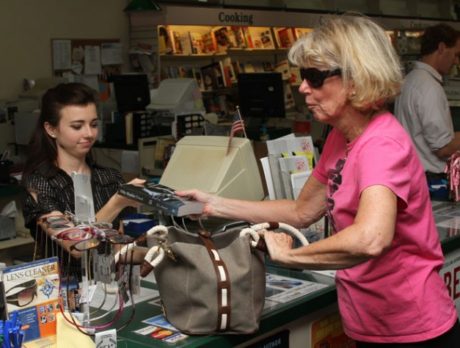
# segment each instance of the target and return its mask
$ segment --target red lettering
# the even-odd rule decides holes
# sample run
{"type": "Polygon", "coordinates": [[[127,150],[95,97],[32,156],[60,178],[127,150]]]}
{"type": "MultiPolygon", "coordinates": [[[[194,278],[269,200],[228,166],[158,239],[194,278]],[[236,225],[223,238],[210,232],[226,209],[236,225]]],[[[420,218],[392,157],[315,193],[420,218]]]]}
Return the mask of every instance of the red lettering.
{"type": "Polygon", "coordinates": [[[460,282],[460,266],[454,268],[454,280],[452,289],[453,291],[453,297],[455,301],[458,298],[460,298],[460,289],[458,286],[460,282]]]}
{"type": "Polygon", "coordinates": [[[452,297],[452,275],[449,271],[443,274],[445,275],[443,276],[445,284],[446,284],[449,294],[450,297],[452,297]]]}

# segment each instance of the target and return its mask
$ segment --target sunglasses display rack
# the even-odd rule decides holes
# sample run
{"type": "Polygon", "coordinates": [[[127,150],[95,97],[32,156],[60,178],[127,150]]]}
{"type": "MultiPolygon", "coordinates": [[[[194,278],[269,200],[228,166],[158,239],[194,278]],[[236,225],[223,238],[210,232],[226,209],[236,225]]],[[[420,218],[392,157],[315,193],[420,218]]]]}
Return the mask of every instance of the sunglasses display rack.
{"type": "Polygon", "coordinates": [[[108,223],[95,223],[77,224],[73,215],[65,215],[49,216],[40,221],[36,248],[46,255],[52,255],[59,256],[61,305],[60,309],[63,319],[85,335],[93,336],[110,328],[120,330],[129,324],[134,317],[135,307],[134,296],[139,286],[133,283],[133,266],[129,263],[131,254],[127,254],[125,262],[115,263],[114,258],[116,251],[125,245],[134,241],[132,237],[122,234],[108,223]],[[96,291],[99,295],[95,298],[103,297],[102,304],[97,300],[93,300],[93,295],[96,291]],[[131,311],[127,319],[122,319],[122,314],[131,311]],[[129,300],[131,308],[126,304],[129,300]]]}

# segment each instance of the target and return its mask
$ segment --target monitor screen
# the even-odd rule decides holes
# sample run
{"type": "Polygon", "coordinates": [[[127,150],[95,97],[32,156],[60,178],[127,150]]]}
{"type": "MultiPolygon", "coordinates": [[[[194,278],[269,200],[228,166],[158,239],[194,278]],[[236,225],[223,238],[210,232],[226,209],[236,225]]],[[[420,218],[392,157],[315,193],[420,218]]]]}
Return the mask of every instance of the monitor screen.
{"type": "Polygon", "coordinates": [[[115,94],[116,102],[118,111],[123,114],[128,112],[145,110],[146,106],[150,103],[150,90],[147,75],[143,74],[124,74],[120,75],[113,75],[111,78],[115,94]]]}
{"type": "Polygon", "coordinates": [[[18,112],[14,114],[14,120],[15,128],[14,126],[15,136],[15,143],[19,145],[28,145],[35,130],[40,116],[40,114],[37,110],[33,112],[18,112]]]}
{"type": "Polygon", "coordinates": [[[460,107],[458,106],[451,106],[450,108],[451,114],[454,130],[455,132],[459,132],[460,130],[460,107]]]}
{"type": "Polygon", "coordinates": [[[281,73],[269,72],[264,73],[243,73],[238,75],[238,85],[239,105],[243,119],[252,118],[260,118],[265,120],[269,118],[278,117],[285,117],[285,109],[283,83],[281,73]]]}

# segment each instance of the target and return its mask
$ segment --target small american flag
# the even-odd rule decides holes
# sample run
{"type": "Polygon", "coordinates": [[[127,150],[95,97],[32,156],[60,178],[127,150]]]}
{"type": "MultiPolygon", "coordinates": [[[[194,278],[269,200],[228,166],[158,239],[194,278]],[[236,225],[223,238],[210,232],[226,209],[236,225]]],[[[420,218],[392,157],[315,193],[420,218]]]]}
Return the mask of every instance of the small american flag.
{"type": "Polygon", "coordinates": [[[229,140],[227,148],[227,154],[229,153],[231,145],[232,140],[235,135],[240,132],[243,132],[245,138],[247,138],[243,119],[242,119],[238,105],[233,120],[232,127],[230,133],[229,140]]]}

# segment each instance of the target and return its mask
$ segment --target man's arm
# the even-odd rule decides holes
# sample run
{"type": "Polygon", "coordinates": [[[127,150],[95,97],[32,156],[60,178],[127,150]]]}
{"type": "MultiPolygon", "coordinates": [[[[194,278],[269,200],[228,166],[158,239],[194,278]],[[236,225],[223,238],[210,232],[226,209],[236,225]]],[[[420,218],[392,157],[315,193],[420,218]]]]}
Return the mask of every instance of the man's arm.
{"type": "Polygon", "coordinates": [[[454,132],[454,137],[448,144],[436,151],[435,150],[435,155],[444,160],[451,156],[451,155],[457,151],[460,151],[460,132],[454,132]]]}

